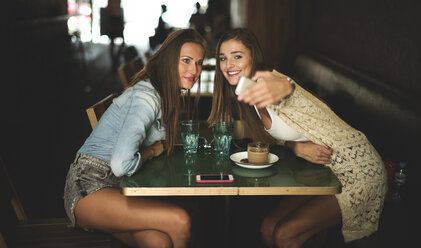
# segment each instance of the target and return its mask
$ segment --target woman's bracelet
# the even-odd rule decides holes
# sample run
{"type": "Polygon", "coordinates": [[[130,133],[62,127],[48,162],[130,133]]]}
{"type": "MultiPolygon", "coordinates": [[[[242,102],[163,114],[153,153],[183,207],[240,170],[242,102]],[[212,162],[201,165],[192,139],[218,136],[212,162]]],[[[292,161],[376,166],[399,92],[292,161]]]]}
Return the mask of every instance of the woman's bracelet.
{"type": "Polygon", "coordinates": [[[293,93],[295,90],[295,84],[294,80],[289,77],[286,77],[286,79],[290,84],[292,86],[292,90],[291,93],[282,98],[281,101],[287,100],[293,93]]]}

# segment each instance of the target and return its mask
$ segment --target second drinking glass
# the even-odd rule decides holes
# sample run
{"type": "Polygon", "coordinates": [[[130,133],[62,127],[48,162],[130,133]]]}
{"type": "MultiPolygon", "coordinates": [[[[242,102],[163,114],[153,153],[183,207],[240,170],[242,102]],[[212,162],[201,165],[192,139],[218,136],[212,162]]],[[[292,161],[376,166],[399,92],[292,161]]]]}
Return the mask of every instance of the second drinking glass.
{"type": "Polygon", "coordinates": [[[229,155],[230,150],[233,131],[233,123],[231,122],[218,122],[214,124],[214,149],[217,155],[222,155],[226,156],[229,155]]]}

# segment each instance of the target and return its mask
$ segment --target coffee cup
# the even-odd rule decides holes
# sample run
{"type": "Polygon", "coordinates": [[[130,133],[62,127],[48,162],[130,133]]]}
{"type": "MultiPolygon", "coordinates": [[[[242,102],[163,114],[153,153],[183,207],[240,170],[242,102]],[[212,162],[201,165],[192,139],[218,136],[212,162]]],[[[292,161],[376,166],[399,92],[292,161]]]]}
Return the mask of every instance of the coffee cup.
{"type": "Polygon", "coordinates": [[[252,142],[254,143],[249,143],[247,149],[248,158],[248,162],[254,164],[263,164],[268,162],[269,149],[269,145],[267,143],[261,142],[252,142]]]}

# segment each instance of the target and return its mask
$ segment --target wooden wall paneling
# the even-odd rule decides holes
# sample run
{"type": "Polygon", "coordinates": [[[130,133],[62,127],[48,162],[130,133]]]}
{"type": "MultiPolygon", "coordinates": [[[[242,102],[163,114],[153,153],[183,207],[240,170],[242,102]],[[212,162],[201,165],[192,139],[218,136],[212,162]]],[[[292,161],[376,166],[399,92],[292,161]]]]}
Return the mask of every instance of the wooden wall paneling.
{"type": "Polygon", "coordinates": [[[275,69],[282,70],[285,65],[285,56],[288,43],[294,38],[295,32],[295,1],[291,0],[265,0],[261,1],[247,1],[245,26],[253,30],[257,36],[264,53],[266,65],[275,69]]]}

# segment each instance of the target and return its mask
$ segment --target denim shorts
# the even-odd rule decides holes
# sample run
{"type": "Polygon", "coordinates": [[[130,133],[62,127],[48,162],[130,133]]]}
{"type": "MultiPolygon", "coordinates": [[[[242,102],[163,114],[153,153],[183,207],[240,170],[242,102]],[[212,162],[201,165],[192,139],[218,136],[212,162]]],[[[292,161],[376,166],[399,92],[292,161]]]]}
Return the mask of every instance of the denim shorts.
{"type": "Polygon", "coordinates": [[[120,184],[122,179],[121,177],[117,177],[113,174],[108,162],[89,155],[78,153],[74,161],[70,166],[66,179],[64,191],[64,204],[65,210],[71,222],[71,227],[76,227],[76,221],[74,213],[75,207],[78,201],[89,194],[93,193],[105,187],[120,188],[120,184]]]}

